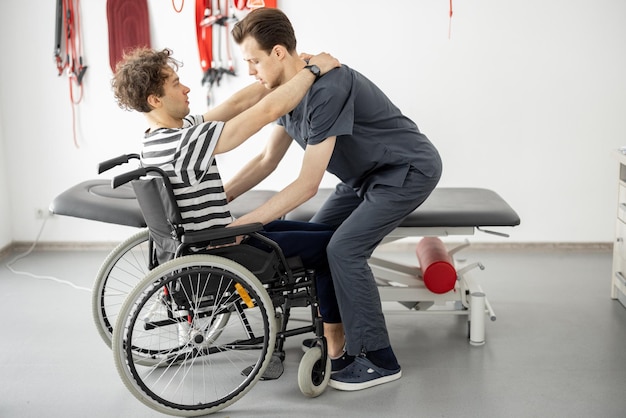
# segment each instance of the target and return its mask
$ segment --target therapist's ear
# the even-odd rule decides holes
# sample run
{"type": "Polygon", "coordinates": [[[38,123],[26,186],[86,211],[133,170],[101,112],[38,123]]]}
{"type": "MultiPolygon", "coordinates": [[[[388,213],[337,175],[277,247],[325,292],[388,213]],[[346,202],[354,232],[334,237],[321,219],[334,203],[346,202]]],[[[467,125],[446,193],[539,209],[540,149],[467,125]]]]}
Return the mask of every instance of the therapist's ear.
{"type": "Polygon", "coordinates": [[[271,54],[280,60],[284,59],[288,54],[286,49],[283,45],[277,45],[272,48],[272,50],[271,54]]]}

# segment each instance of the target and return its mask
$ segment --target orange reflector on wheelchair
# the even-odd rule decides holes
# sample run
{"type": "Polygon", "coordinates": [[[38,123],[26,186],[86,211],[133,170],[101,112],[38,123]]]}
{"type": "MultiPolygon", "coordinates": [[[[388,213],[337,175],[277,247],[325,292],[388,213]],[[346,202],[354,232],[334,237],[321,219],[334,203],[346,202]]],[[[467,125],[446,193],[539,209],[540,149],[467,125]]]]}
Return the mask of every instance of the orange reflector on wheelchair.
{"type": "Polygon", "coordinates": [[[254,303],[250,297],[248,292],[238,283],[235,283],[235,288],[237,292],[240,296],[249,309],[254,307],[254,303]]]}

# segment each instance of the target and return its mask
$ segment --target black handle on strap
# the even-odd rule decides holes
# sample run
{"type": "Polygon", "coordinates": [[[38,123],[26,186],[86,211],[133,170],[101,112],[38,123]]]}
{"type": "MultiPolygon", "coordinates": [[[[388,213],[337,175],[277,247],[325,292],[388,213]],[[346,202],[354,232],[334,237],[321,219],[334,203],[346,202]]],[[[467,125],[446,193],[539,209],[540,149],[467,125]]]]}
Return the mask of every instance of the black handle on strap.
{"type": "Polygon", "coordinates": [[[60,58],[61,54],[62,44],[63,16],[63,4],[62,0],[57,0],[56,9],[56,21],[55,19],[56,24],[55,31],[55,40],[54,51],[55,57],[60,58]]]}

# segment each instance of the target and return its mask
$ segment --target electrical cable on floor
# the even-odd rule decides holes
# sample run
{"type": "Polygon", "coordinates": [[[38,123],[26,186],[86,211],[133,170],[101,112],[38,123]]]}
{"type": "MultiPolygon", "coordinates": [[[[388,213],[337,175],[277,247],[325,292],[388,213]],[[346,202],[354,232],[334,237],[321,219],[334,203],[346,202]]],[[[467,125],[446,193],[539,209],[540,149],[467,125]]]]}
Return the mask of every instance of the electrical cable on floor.
{"type": "Polygon", "coordinates": [[[16,256],[10,261],[6,263],[6,267],[13,273],[17,275],[21,275],[37,279],[46,280],[50,280],[62,284],[67,285],[75,289],[84,291],[91,292],[91,289],[89,288],[79,286],[69,281],[60,279],[52,276],[45,276],[37,275],[29,272],[16,270],[11,266],[17,261],[26,257],[32,252],[39,241],[45,226],[47,222],[47,218],[44,218],[42,225],[39,231],[35,240],[29,249],[25,252],[16,256]]]}

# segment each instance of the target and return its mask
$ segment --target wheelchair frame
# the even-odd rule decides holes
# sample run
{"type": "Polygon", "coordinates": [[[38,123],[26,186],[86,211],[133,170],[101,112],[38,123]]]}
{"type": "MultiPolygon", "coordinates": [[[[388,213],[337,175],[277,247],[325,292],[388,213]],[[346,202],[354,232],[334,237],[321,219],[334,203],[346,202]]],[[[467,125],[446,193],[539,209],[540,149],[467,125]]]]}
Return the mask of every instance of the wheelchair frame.
{"type": "Polygon", "coordinates": [[[93,298],[94,315],[105,342],[110,341],[116,367],[124,384],[141,402],[158,411],[174,415],[193,416],[216,412],[241,399],[268,370],[271,379],[282,375],[283,345],[286,337],[314,332],[320,344],[306,353],[299,366],[298,383],[303,394],[312,397],[320,395],[328,385],[331,364],[327,357],[322,321],[319,315],[314,273],[285,258],[277,244],[256,232],[262,229],[261,224],[187,232],[181,226],[182,220],[167,175],[157,167],[146,167],[113,178],[113,188],[131,181],[149,229],[141,231],[117,247],[108,257],[99,273],[93,298]],[[111,273],[123,258],[139,246],[146,246],[149,272],[133,286],[117,313],[113,328],[111,312],[106,314],[102,304],[113,295],[106,295],[107,283],[116,279],[111,273]],[[288,329],[291,307],[311,307],[311,325],[288,329]],[[247,235],[267,247],[267,251],[245,244],[228,246],[239,235],[247,235]],[[158,262],[159,248],[174,249],[172,260],[158,262]],[[156,178],[142,179],[150,174],[156,174],[156,178]]]}

